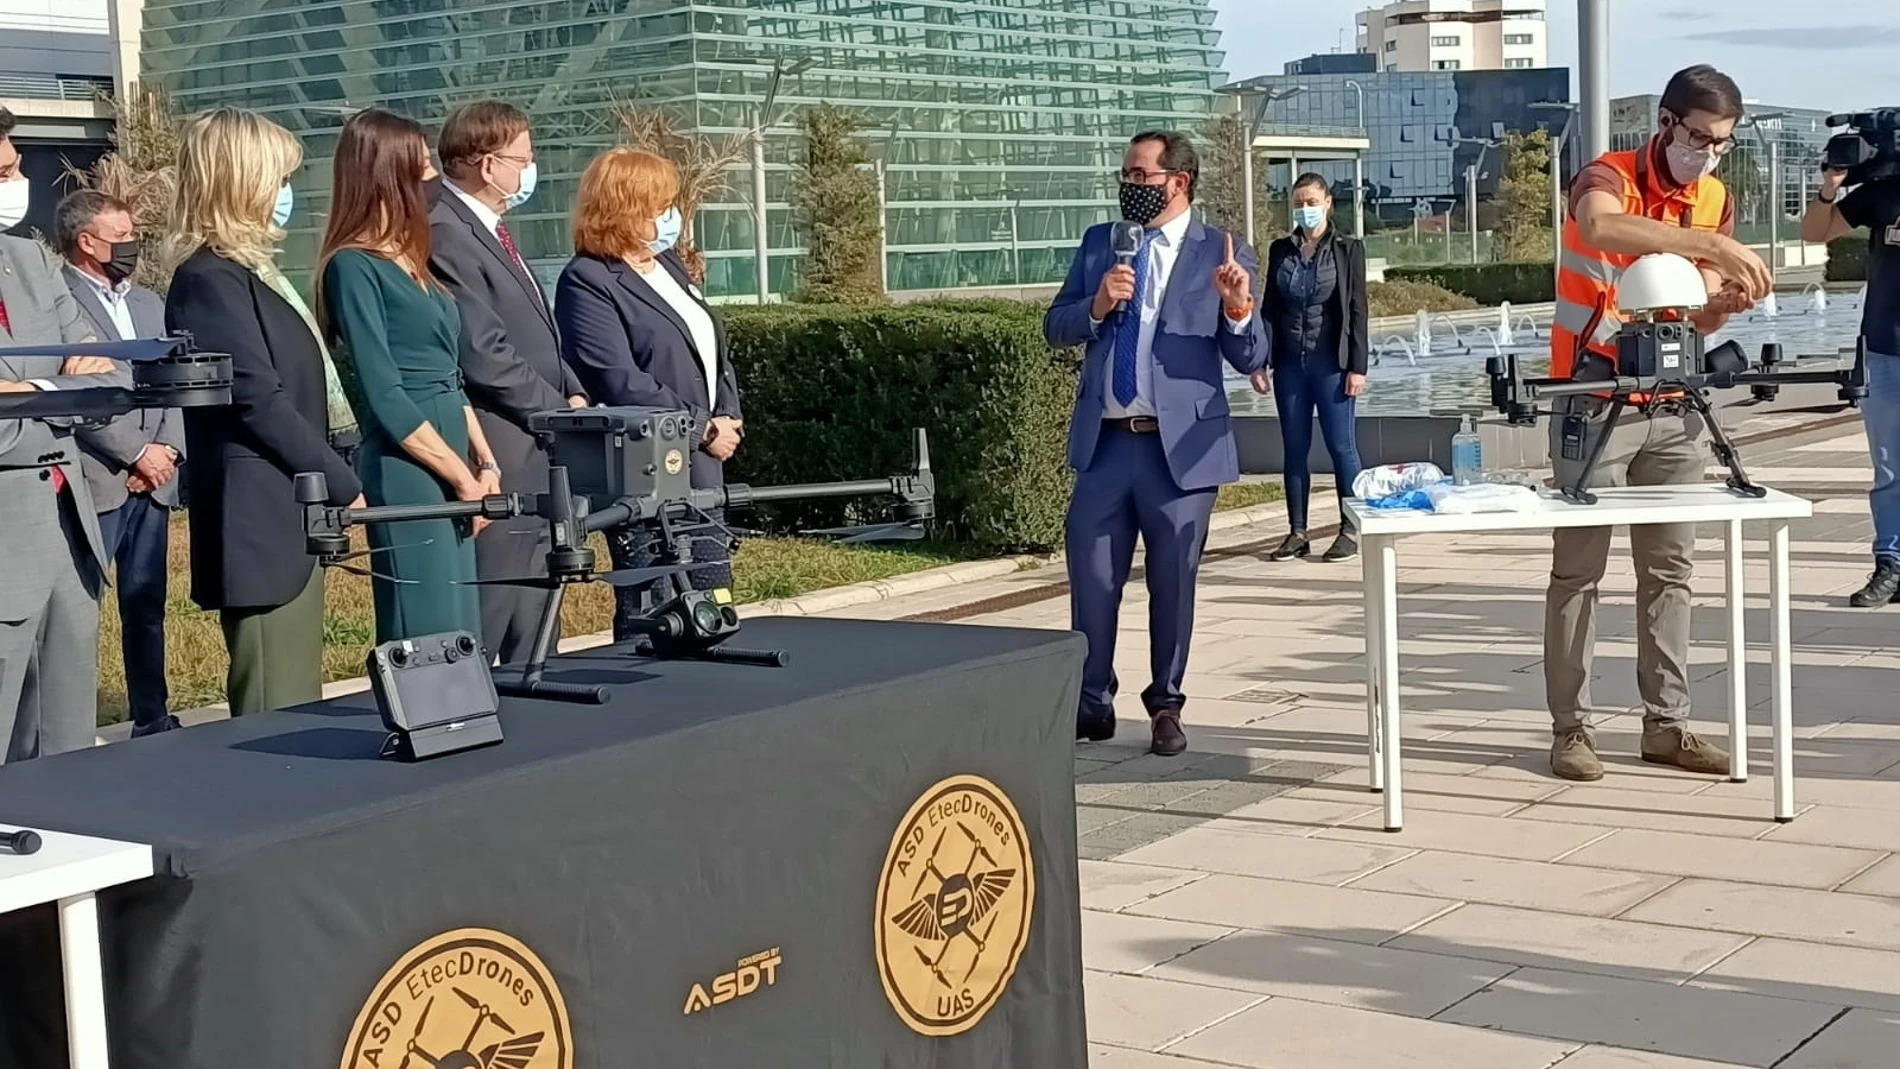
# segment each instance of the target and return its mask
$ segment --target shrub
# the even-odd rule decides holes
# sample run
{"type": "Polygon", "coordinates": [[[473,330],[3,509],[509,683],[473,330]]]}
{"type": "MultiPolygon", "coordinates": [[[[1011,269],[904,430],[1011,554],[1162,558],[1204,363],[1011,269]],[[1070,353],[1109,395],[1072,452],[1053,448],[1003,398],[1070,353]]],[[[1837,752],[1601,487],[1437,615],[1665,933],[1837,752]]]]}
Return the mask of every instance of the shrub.
{"type": "Polygon", "coordinates": [[[1825,279],[1830,282],[1844,282],[1867,281],[1869,271],[1869,237],[1867,231],[1862,230],[1827,243],[1828,257],[1825,270],[1825,279]]]}
{"type": "Polygon", "coordinates": [[[1445,265],[1426,267],[1393,267],[1386,270],[1387,281],[1422,280],[1431,281],[1451,291],[1465,295],[1483,306],[1494,306],[1508,301],[1514,304],[1530,304],[1554,301],[1554,267],[1550,262],[1528,262],[1467,265],[1445,265]]]}
{"type": "MultiPolygon", "coordinates": [[[[731,308],[725,317],[731,352],[745,392],[747,438],[728,473],[733,481],[764,485],[873,477],[905,470],[911,462],[912,427],[927,429],[938,483],[937,535],[999,549],[1042,549],[1059,544],[1072,478],[1066,462],[1066,439],[1077,383],[1076,358],[1048,346],[1042,336],[1039,310],[994,307],[988,302],[938,303],[890,307],[731,308]]],[[[777,524],[805,527],[882,519],[880,511],[840,502],[834,506],[787,506],[768,515],[777,524]]]]}
{"type": "Polygon", "coordinates": [[[1469,310],[1478,307],[1477,302],[1462,294],[1452,292],[1429,280],[1399,280],[1368,283],[1369,316],[1373,319],[1400,316],[1409,316],[1422,309],[1432,313],[1469,310]]]}

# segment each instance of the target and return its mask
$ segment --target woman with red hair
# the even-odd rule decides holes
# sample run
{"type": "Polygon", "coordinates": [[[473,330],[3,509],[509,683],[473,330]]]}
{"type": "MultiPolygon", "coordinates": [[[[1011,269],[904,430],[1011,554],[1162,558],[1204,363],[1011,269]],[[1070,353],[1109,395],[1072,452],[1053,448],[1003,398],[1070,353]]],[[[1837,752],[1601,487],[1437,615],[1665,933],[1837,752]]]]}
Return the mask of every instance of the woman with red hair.
{"type": "MultiPolygon", "coordinates": [[[[574,214],[575,256],[559,277],[555,306],[563,356],[592,400],[601,405],[656,407],[690,413],[703,436],[691,463],[692,486],[699,489],[723,486],[723,464],[739,447],[743,426],[738,389],[721,326],[674,250],[681,230],[677,171],[664,157],[627,148],[614,148],[594,160],[582,176],[574,214]]],[[[694,587],[717,590],[731,586],[727,549],[715,540],[699,540],[695,550],[696,561],[714,566],[690,573],[694,587]]],[[[653,555],[633,530],[609,531],[608,544],[616,569],[651,566],[653,555]]],[[[641,613],[644,590],[616,588],[616,640],[633,638],[628,622],[641,613]]]]}
{"type": "MultiPolygon", "coordinates": [[[[409,505],[474,500],[500,492],[498,467],[463,390],[458,361],[460,318],[454,298],[429,274],[430,228],[423,191],[430,157],[422,128],[412,120],[371,108],[346,122],[335,153],[332,208],[319,266],[319,320],[338,351],[364,438],[356,463],[370,505],[409,505]]],[[[481,632],[472,527],[460,521],[441,520],[371,525],[369,532],[377,643],[449,631],[481,632]]]]}

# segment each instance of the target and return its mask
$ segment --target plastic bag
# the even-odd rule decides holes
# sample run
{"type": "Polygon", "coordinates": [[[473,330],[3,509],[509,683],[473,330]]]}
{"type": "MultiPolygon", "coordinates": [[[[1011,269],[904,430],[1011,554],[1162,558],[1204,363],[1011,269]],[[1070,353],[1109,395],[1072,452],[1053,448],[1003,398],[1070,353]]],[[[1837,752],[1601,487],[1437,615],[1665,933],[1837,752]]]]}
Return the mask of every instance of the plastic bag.
{"type": "MultiPolygon", "coordinates": [[[[1371,505],[1434,484],[1445,482],[1448,476],[1435,464],[1425,462],[1378,466],[1362,470],[1352,484],[1353,496],[1371,505]]],[[[1390,507],[1425,507],[1420,506],[1385,506],[1390,507]]]]}
{"type": "Polygon", "coordinates": [[[1412,489],[1389,496],[1364,502],[1368,507],[1375,510],[1404,511],[1402,510],[1432,511],[1432,502],[1426,491],[1421,489],[1412,489]]]}
{"type": "Polygon", "coordinates": [[[1449,483],[1441,483],[1423,488],[1420,492],[1428,501],[1427,507],[1435,513],[1463,514],[1531,511],[1539,507],[1539,494],[1529,486],[1498,483],[1482,483],[1460,486],[1449,483]]]}

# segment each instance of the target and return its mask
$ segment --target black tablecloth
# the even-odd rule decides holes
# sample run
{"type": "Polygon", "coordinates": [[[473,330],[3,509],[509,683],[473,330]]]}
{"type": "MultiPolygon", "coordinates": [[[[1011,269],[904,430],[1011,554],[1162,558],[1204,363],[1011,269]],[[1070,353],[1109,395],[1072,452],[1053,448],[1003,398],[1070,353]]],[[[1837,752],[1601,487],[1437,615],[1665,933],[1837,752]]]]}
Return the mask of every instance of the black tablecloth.
{"type": "MultiPolygon", "coordinates": [[[[811,619],[750,621],[740,644],[790,651],[786,669],[637,661],[611,650],[561,658],[552,678],[614,685],[610,706],[504,703],[505,744],[409,766],[375,759],[384,736],[367,695],[0,768],[0,821],[155,844],[159,876],[100,895],[115,1068],[242,1069],[257,1065],[397,1069],[413,1037],[423,1042],[406,1069],[884,1067],[1069,1069],[1085,1065],[1071,743],[1083,641],[1075,634],[811,619]]],[[[0,1065],[63,1066],[55,919],[47,908],[0,917],[0,1065]]]]}

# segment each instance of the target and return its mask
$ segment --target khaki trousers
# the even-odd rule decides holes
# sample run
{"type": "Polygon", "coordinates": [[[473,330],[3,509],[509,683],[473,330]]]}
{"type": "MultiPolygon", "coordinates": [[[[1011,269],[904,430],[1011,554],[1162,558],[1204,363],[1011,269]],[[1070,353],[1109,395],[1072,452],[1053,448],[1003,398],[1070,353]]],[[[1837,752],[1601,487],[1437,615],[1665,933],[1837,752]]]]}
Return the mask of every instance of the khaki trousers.
{"type": "MultiPolygon", "coordinates": [[[[1687,672],[1691,629],[1691,597],[1695,528],[1694,523],[1632,527],[1630,541],[1637,582],[1637,679],[1647,729],[1686,720],[1690,703],[1687,672]]],[[[1553,561],[1546,606],[1544,667],[1547,699],[1556,735],[1589,730],[1590,690],[1600,583],[1606,571],[1613,532],[1607,526],[1553,531],[1553,561]]],[[[1583,463],[1562,458],[1563,412],[1578,411],[1588,415],[1584,455],[1601,435],[1612,432],[1593,476],[1592,487],[1688,484],[1705,480],[1704,422],[1698,414],[1678,406],[1665,406],[1646,413],[1627,408],[1613,430],[1607,426],[1607,402],[1577,397],[1559,405],[1550,425],[1552,463],[1560,486],[1573,481],[1583,463]]]]}
{"type": "Polygon", "coordinates": [[[221,611],[221,623],[230,657],[227,679],[227,699],[232,717],[284,709],[322,699],[321,665],[323,646],[324,602],[324,570],[313,565],[312,574],[303,591],[288,604],[267,610],[241,609],[221,611]]]}

